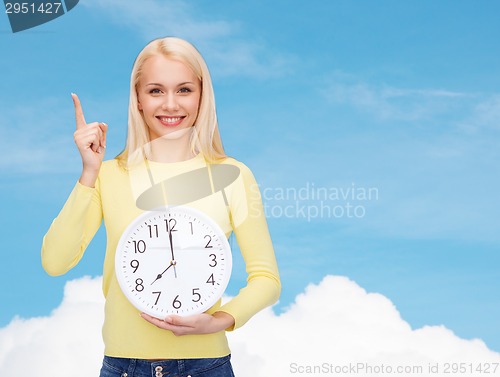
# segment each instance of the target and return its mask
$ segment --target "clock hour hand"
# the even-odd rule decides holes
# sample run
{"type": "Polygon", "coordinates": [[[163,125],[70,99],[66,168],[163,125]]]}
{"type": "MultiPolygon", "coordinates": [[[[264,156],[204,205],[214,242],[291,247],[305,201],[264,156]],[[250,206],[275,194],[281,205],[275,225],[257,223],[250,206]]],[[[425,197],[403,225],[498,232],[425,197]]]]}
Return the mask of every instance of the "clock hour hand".
{"type": "MultiPolygon", "coordinates": [[[[175,272],[175,268],[176,262],[175,261],[171,261],[168,267],[160,274],[158,274],[156,278],[151,284],[152,285],[158,280],[162,278],[163,274],[165,274],[170,268],[170,267],[174,266],[174,270],[175,272]]],[[[176,274],[175,276],[177,277],[176,274]]]]}

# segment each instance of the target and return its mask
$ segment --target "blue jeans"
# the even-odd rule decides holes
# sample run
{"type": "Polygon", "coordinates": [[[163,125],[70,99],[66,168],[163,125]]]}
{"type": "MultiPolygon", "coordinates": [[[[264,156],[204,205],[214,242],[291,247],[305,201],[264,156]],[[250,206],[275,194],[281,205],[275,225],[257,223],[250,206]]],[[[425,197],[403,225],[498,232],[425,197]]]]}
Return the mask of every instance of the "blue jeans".
{"type": "Polygon", "coordinates": [[[103,364],[100,373],[100,377],[234,377],[234,375],[230,361],[230,355],[222,357],[216,358],[182,359],[174,360],[152,361],[104,356],[103,364]]]}

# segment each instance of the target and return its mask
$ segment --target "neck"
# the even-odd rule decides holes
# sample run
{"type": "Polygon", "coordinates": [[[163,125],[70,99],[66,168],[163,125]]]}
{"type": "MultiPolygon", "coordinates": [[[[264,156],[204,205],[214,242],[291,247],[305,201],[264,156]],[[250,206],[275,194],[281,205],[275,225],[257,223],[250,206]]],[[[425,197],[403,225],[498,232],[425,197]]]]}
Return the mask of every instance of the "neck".
{"type": "Polygon", "coordinates": [[[185,132],[184,134],[176,138],[164,137],[158,138],[150,142],[150,150],[148,154],[148,159],[156,162],[171,163],[184,161],[195,157],[195,154],[191,151],[190,142],[190,138],[191,132],[185,132]]]}

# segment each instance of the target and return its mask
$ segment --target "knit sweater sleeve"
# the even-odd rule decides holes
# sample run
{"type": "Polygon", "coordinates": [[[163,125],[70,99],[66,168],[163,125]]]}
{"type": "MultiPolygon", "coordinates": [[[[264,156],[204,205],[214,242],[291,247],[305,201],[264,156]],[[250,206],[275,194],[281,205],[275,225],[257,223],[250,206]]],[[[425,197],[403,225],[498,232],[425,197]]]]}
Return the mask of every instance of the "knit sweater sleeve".
{"type": "Polygon", "coordinates": [[[237,295],[218,309],[233,316],[235,320],[234,326],[227,330],[233,330],[242,326],[255,314],[261,310],[275,303],[279,298],[281,286],[276,259],[264,211],[260,190],[252,173],[247,166],[241,163],[239,181],[231,197],[231,209],[233,220],[233,230],[246,265],[247,283],[245,287],[241,289],[237,295]]]}
{"type": "Polygon", "coordinates": [[[87,187],[77,182],[62,209],[58,215],[53,221],[48,231],[43,239],[41,252],[42,266],[49,275],[56,276],[64,274],[72,268],[79,262],[83,255],[85,250],[99,228],[102,221],[102,213],[100,197],[98,189],[99,181],[96,181],[96,188],[87,187]]]}

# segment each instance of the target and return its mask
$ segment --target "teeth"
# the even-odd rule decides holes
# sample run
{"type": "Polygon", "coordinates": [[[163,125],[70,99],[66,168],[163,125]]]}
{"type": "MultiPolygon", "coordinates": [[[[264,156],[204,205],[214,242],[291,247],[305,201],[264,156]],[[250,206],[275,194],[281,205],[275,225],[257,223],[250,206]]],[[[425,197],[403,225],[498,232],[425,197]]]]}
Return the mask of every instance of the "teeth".
{"type": "Polygon", "coordinates": [[[175,123],[181,120],[183,118],[179,117],[174,118],[170,117],[160,117],[160,119],[162,122],[171,123],[175,123]]]}

